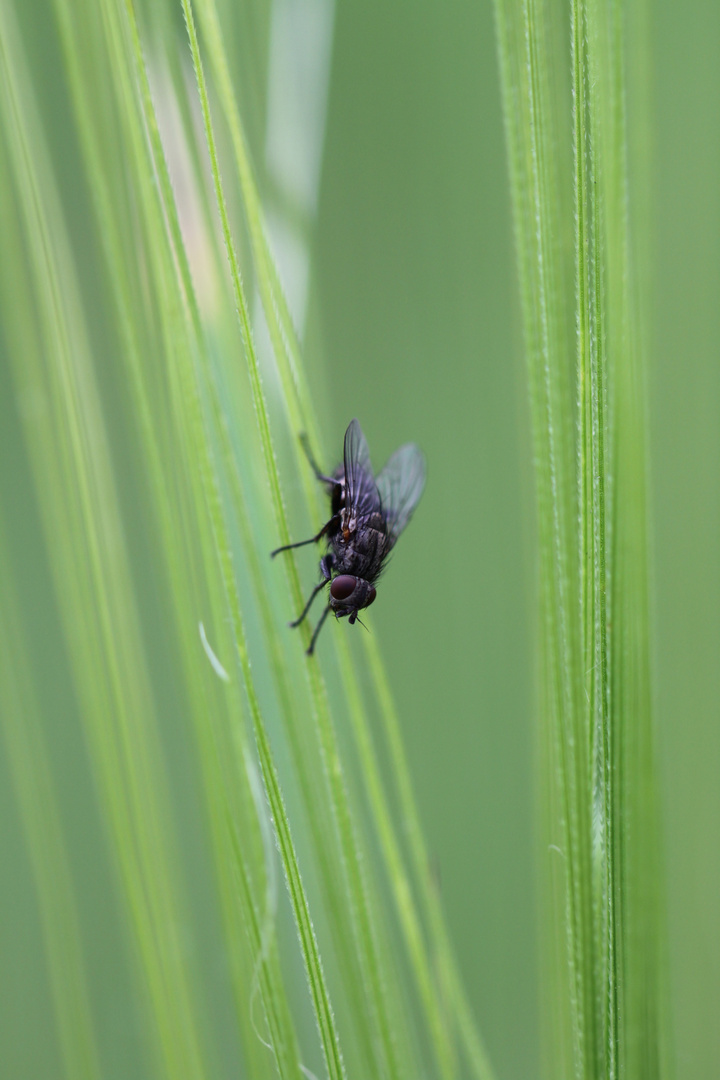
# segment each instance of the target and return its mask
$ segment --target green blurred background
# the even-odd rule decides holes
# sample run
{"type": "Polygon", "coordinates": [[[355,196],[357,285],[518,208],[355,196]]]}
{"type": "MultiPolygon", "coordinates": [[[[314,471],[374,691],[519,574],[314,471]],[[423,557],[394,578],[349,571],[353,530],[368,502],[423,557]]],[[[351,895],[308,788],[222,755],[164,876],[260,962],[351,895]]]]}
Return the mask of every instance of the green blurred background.
{"type": "MultiPolygon", "coordinates": [[[[491,4],[369,2],[335,8],[319,196],[297,216],[312,253],[305,351],[328,445],[340,452],[342,433],[353,414],[361,419],[377,467],[404,440],[420,442],[430,464],[427,493],[386,577],[369,622],[386,655],[435,870],[468,990],[500,1080],[538,1075],[536,932],[534,890],[536,858],[533,796],[533,582],[532,481],[507,177],[491,4]]],[[[679,1078],[711,1077],[720,1058],[717,1014],[720,1003],[720,673],[720,349],[720,124],[720,12],[709,0],[678,6],[663,0],[651,10],[653,190],[647,193],[652,259],[649,347],[655,681],[665,835],[673,1029],[679,1078]]],[[[77,874],[103,1041],[116,1048],[114,1076],[137,1075],[141,1026],[128,1003],[124,954],[77,729],[62,719],[75,709],[57,623],[45,600],[50,591],[17,417],[34,402],[14,402],[3,359],[0,475],[4,520],[41,696],[39,706],[54,717],[47,731],[77,874]]],[[[53,1040],[42,1021],[49,1004],[32,877],[5,766],[0,789],[3,850],[1,1050],[7,1077],[52,1076],[53,1040]]],[[[23,29],[43,76],[35,81],[61,181],[71,193],[78,163],[52,28],[42,4],[23,9],[23,29]]],[[[265,5],[243,4],[238,19],[237,63],[258,167],[262,173],[269,72],[265,55],[274,13],[265,5]]],[[[172,764],[183,792],[191,877],[202,877],[201,838],[192,834],[196,801],[181,727],[172,764]]],[[[76,190],[73,221],[87,295],[92,296],[96,242],[85,226],[86,198],[76,190]]],[[[128,432],[128,504],[141,463],[132,460],[132,435],[128,432]]],[[[139,541],[132,554],[152,582],[151,555],[139,541]]],[[[271,206],[283,206],[268,166],[264,178],[271,206]]],[[[93,330],[103,341],[103,306],[99,301],[93,330]]],[[[310,582],[315,560],[309,552],[301,564],[310,582]]],[[[166,696],[172,708],[172,670],[166,670],[166,696]]],[[[194,898],[202,914],[203,886],[194,898]]]]}

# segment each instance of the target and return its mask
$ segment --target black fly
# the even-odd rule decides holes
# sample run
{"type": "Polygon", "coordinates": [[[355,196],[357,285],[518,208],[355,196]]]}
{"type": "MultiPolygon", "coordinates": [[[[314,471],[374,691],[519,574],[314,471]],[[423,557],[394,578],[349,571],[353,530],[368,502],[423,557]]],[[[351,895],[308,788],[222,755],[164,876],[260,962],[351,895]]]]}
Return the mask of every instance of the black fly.
{"type": "Polygon", "coordinates": [[[280,552],[324,540],[328,550],[320,561],[321,581],[314,589],[301,615],[290,625],[295,628],[304,620],[315,597],[326,585],[330,585],[329,601],[313,634],[307,654],[312,654],[320,629],[331,610],[337,618],[348,616],[351,624],[356,621],[359,611],[373,603],[376,596],[375,584],[381,573],[386,559],[409,520],[423,491],[425,480],[425,463],[423,455],[415,444],[406,444],[394,453],[378,476],[374,478],[367,444],[358,421],[353,419],[346,430],[344,441],[344,459],[331,476],[323,475],[313,459],[305,440],[304,447],[316,477],[327,486],[331,504],[331,517],[317,535],[303,542],[287,545],[272,552],[272,558],[280,552]]]}

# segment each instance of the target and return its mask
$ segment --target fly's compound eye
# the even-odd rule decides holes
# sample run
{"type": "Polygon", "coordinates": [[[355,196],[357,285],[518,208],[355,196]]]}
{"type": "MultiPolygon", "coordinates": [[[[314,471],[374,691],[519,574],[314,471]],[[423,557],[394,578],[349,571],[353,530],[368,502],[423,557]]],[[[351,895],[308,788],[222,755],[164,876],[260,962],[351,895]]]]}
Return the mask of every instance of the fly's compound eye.
{"type": "Polygon", "coordinates": [[[365,606],[370,606],[374,601],[376,597],[376,589],[371,586],[369,592],[366,604],[365,606]]]}
{"type": "Polygon", "coordinates": [[[355,576],[351,575],[338,575],[332,582],[330,588],[330,592],[333,599],[341,602],[347,600],[352,594],[356,588],[357,580],[355,576]]]}

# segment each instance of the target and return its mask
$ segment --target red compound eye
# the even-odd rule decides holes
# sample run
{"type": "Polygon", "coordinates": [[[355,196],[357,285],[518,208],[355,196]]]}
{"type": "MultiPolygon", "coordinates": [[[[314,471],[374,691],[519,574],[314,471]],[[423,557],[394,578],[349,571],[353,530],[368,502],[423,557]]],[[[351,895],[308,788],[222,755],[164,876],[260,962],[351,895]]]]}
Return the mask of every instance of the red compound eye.
{"type": "Polygon", "coordinates": [[[350,597],[356,588],[357,580],[355,576],[351,575],[339,575],[331,582],[330,591],[332,598],[338,601],[345,601],[350,597]]]}
{"type": "Polygon", "coordinates": [[[370,606],[374,601],[376,597],[376,592],[375,588],[371,585],[366,604],[366,606],[370,606]]]}

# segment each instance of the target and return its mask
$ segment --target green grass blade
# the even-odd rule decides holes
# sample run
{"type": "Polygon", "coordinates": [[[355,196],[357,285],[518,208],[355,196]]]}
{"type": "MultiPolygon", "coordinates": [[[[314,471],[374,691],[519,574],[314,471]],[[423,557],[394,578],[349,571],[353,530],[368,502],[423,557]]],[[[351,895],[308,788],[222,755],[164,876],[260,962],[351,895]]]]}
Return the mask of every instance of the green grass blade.
{"type": "MultiPolygon", "coordinates": [[[[211,801],[216,858],[230,945],[235,948],[238,900],[253,958],[251,980],[257,979],[268,1028],[268,1035],[280,1076],[296,1076],[300,1056],[274,944],[273,913],[258,894],[244,846],[236,841],[239,829],[246,839],[255,808],[251,803],[240,809],[232,795],[238,777],[247,772],[251,758],[241,728],[235,728],[240,744],[239,756],[222,730],[214,732],[209,746],[204,703],[208,698],[204,680],[194,677],[189,690],[196,703],[197,735],[211,801]],[[231,761],[235,771],[222,767],[225,760],[231,761]]],[[[161,203],[152,184],[137,183],[146,198],[146,221],[150,238],[148,247],[158,261],[157,276],[167,280],[169,297],[178,289],[189,321],[188,332],[195,335],[195,347],[204,357],[207,346],[201,334],[200,320],[152,103],[133,10],[128,3],[123,7],[128,19],[143,112],[162,197],[161,203]]],[[[203,556],[209,583],[216,578],[218,552],[223,562],[226,589],[237,592],[230,568],[224,518],[216,493],[217,485],[204,432],[192,354],[177,362],[183,354],[182,339],[173,328],[183,325],[176,302],[168,309],[166,333],[173,346],[174,362],[167,373],[171,383],[179,377],[175,391],[181,442],[189,448],[193,459],[202,465],[192,473],[196,484],[195,499],[201,503],[209,493],[212,523],[203,533],[203,556]]],[[[152,431],[146,431],[146,454],[155,464],[155,490],[168,552],[173,552],[173,537],[182,523],[173,520],[152,431]]],[[[195,675],[192,657],[197,651],[197,627],[178,610],[187,662],[184,668],[191,677],[195,675]]],[[[238,972],[235,988],[241,1022],[247,1023],[248,974],[238,972]]],[[[227,600],[221,589],[213,598],[215,609],[215,628],[221,638],[227,600]]],[[[184,565],[173,562],[173,597],[183,597],[184,565]]],[[[146,396],[138,368],[131,372],[141,410],[146,396]]],[[[242,706],[237,691],[228,695],[229,716],[238,715],[242,706]]],[[[138,155],[138,178],[147,177],[147,163],[141,150],[138,155]]],[[[243,634],[239,607],[234,613],[236,629],[243,634]]],[[[257,1034],[251,1030],[247,1042],[257,1045],[257,1034]]],[[[115,23],[115,40],[121,40],[120,27],[115,23]]],[[[113,20],[113,7],[109,4],[108,19],[113,20]]]]}
{"type": "MultiPolygon", "coordinates": [[[[398,780],[406,830],[411,840],[411,852],[426,926],[430,928],[435,961],[442,974],[439,988],[433,975],[412,890],[377,769],[367,719],[347,649],[342,645],[338,648],[342,678],[371,805],[408,950],[418,982],[442,1075],[453,1075],[454,1053],[451,1030],[454,1014],[475,1075],[481,1079],[490,1075],[489,1065],[462,987],[432,880],[389,687],[377,649],[368,638],[367,652],[393,763],[392,773],[398,780]]],[[[318,446],[318,427],[304,373],[300,347],[263,224],[262,212],[234,94],[214,0],[201,0],[198,7],[221,100],[231,135],[236,165],[243,195],[261,298],[281,379],[285,389],[284,400],[292,430],[308,432],[312,446],[318,446]]],[[[301,475],[309,507],[317,512],[319,493],[309,470],[303,469],[301,475]]]]}
{"type": "MultiPolygon", "coordinates": [[[[184,963],[179,974],[172,975],[172,964],[178,960],[175,933],[181,920],[171,913],[170,905],[177,902],[179,890],[168,869],[165,854],[170,833],[166,823],[154,830],[153,823],[153,800],[157,801],[162,790],[161,755],[157,746],[153,747],[142,782],[135,781],[133,795],[144,809],[139,812],[140,830],[135,834],[136,823],[130,819],[124,785],[141,764],[142,741],[151,735],[152,708],[149,702],[135,703],[135,714],[140,725],[128,748],[127,755],[118,753],[110,744],[111,730],[103,724],[114,715],[112,700],[107,697],[106,664],[115,659],[123,617],[127,617],[132,588],[122,577],[117,540],[107,548],[117,556],[111,568],[106,567],[104,581],[94,580],[88,589],[82,558],[77,562],[83,546],[74,540],[75,550],[64,546],[64,538],[93,536],[96,525],[93,514],[106,506],[109,496],[109,484],[102,485],[102,497],[94,499],[82,517],[75,511],[77,475],[89,467],[78,448],[72,447],[67,474],[62,471],[67,453],[65,443],[61,440],[59,453],[53,442],[56,430],[62,434],[67,417],[75,403],[71,397],[56,393],[53,381],[54,367],[50,365],[48,398],[56,408],[58,423],[56,429],[40,429],[43,437],[39,439],[32,426],[29,436],[33,458],[37,462],[38,491],[48,518],[48,535],[53,538],[53,560],[58,566],[58,586],[66,611],[70,649],[78,651],[77,677],[91,738],[91,745],[98,764],[99,788],[106,801],[115,844],[119,852],[135,933],[139,942],[144,992],[148,987],[157,1021],[149,1026],[159,1041],[155,1074],[163,1058],[171,1075],[199,1075],[205,1070],[192,1046],[195,1028],[203,1012],[196,1006],[183,1018],[182,1011],[185,1006],[184,963]],[[86,614],[93,611],[93,598],[96,593],[101,599],[108,582],[122,591],[113,595],[113,609],[120,614],[112,618],[113,636],[110,643],[94,630],[95,624],[86,614]],[[147,862],[140,861],[150,840],[157,845],[147,862]],[[160,932],[152,928],[149,918],[160,917],[160,932]],[[58,500],[52,505],[46,496],[55,492],[58,500]],[[154,903],[147,912],[146,895],[154,903]],[[134,844],[139,848],[138,855],[131,851],[134,844]],[[160,905],[163,901],[166,906],[162,915],[160,905]]],[[[257,976],[280,1072],[282,1076],[298,1075],[299,1056],[278,967],[277,950],[269,940],[273,928],[268,920],[275,917],[267,907],[262,883],[263,872],[255,867],[251,874],[247,865],[249,832],[252,828],[252,816],[242,819],[243,846],[234,848],[229,844],[237,820],[227,829],[229,792],[237,787],[237,780],[244,770],[244,755],[234,754],[233,741],[237,736],[237,728],[221,750],[212,743],[218,732],[208,732],[208,665],[199,646],[196,617],[191,601],[188,611],[188,566],[193,564],[183,543],[192,533],[187,523],[198,517],[198,508],[177,518],[178,509],[167,496],[175,484],[169,474],[175,466],[174,457],[161,461],[168,429],[158,422],[160,413],[152,414],[150,402],[156,376],[152,368],[140,364],[140,346],[134,334],[137,318],[131,289],[126,275],[122,239],[117,227],[120,211],[110,192],[97,130],[93,123],[92,111],[87,109],[87,96],[82,94],[83,74],[76,63],[79,53],[73,51],[74,24],[67,7],[59,12],[64,21],[63,40],[73,58],[79,126],[91,173],[94,177],[93,195],[97,198],[96,210],[103,227],[107,263],[114,286],[114,296],[125,338],[129,385],[136,391],[141,434],[150,478],[155,487],[158,530],[164,537],[169,573],[174,582],[172,594],[177,601],[177,625],[185,652],[183,675],[188,681],[188,692],[196,703],[195,715],[208,778],[208,792],[213,796],[223,776],[218,763],[234,762],[235,772],[230,768],[226,784],[219,787],[225,798],[209,802],[215,806],[215,836],[225,864],[220,871],[233,954],[238,954],[236,916],[239,889],[231,876],[235,860],[241,887],[239,897],[244,903],[247,927],[253,955],[242,983],[236,981],[236,989],[245,991],[238,1001],[242,1008],[238,1018],[248,1026],[248,1056],[259,1062],[255,1075],[264,1075],[272,1059],[258,1041],[248,1013],[250,986],[257,976]],[[252,881],[253,876],[260,879],[260,890],[252,881]],[[262,1049],[259,1057],[255,1047],[262,1049]]],[[[82,367],[82,399],[76,407],[74,422],[83,431],[88,423],[97,436],[102,432],[102,420],[90,392],[93,386],[91,361],[83,350],[82,320],[78,304],[67,298],[72,289],[73,275],[68,255],[57,257],[63,260],[62,287],[53,260],[53,252],[60,242],[62,230],[57,223],[62,216],[54,205],[54,243],[49,243],[44,222],[42,200],[37,197],[36,178],[19,134],[16,140],[16,166],[28,204],[29,228],[38,253],[35,264],[39,269],[41,303],[53,304],[48,316],[47,355],[54,360],[60,349],[67,348],[60,358],[71,368],[69,383],[72,389],[72,362],[82,367]],[[66,318],[72,314],[73,360],[68,359],[66,318]]],[[[129,137],[130,153],[127,162],[137,159],[136,188],[148,220],[155,224],[149,229],[152,239],[148,248],[156,259],[157,283],[171,285],[160,308],[169,321],[165,323],[166,340],[174,347],[182,337],[183,320],[178,321],[178,302],[171,297],[176,286],[174,269],[168,274],[172,259],[163,256],[163,225],[147,162],[142,156],[143,131],[136,118],[135,126],[129,137]]],[[[127,76],[128,68],[123,69],[123,56],[114,9],[108,5],[104,11],[110,55],[109,71],[117,75],[121,102],[126,106],[132,95],[127,76]]],[[[18,383],[39,384],[44,375],[35,351],[27,339],[14,355],[22,358],[18,371],[18,383]]],[[[142,685],[142,663],[125,668],[118,692],[131,691],[142,685]]],[[[24,98],[25,126],[30,128],[34,141],[33,155],[42,161],[38,138],[28,121],[29,101],[27,93],[24,98]]],[[[103,464],[98,445],[94,442],[91,469],[96,470],[103,464]]],[[[45,161],[40,172],[45,190],[50,185],[51,170],[45,161]]],[[[206,563],[216,569],[217,557],[214,546],[210,554],[205,552],[206,563]]],[[[231,715],[238,716],[238,697],[229,700],[231,715]]],[[[123,115],[132,129],[133,114],[131,106],[123,115]]],[[[249,815],[255,815],[257,808],[250,799],[249,815]]],[[[4,100],[14,101],[12,81],[10,91],[4,100]]],[[[139,648],[141,635],[135,630],[134,641],[139,648]]],[[[225,606],[221,602],[220,627],[225,615],[225,606]]],[[[180,351],[172,349],[173,362],[177,360],[180,351]]],[[[46,190],[43,198],[53,201],[46,190]]],[[[26,322],[21,336],[32,323],[26,322]]],[[[239,800],[234,798],[236,816],[239,800]]],[[[215,592],[215,604],[222,593],[215,592]]],[[[17,64],[18,48],[13,53],[17,64]]],[[[203,1051],[203,1057],[213,1057],[203,1051]]]]}
{"type": "Polygon", "coordinates": [[[541,584],[541,789],[547,841],[562,863],[542,869],[549,886],[549,913],[564,891],[564,920],[547,917],[547,933],[565,935],[566,953],[547,945],[549,999],[545,1052],[550,1075],[572,1063],[578,1077],[664,1075],[667,1067],[658,1037],[663,994],[655,953],[662,934],[657,875],[657,810],[654,789],[648,646],[647,549],[642,384],[628,199],[627,142],[634,134],[626,125],[624,71],[630,62],[624,35],[625,7],[573,0],[568,24],[553,1],[527,0],[521,10],[498,0],[496,14],[533,425],[541,584]],[[648,918],[641,935],[640,895],[646,899],[648,918]],[[575,370],[568,329],[575,322],[575,370]],[[565,238],[574,230],[574,253],[565,238]]]}
{"type": "MultiPolygon", "coordinates": [[[[266,788],[272,811],[301,943],[317,1022],[329,1075],[333,1077],[345,1076],[337,1033],[304,891],[268,742],[256,700],[250,702],[266,788]]],[[[276,518],[283,544],[290,542],[266,413],[264,409],[258,364],[255,358],[248,311],[244,296],[219,175],[219,167],[210,116],[209,106],[192,9],[185,1],[183,7],[195,69],[218,203],[248,364],[264,456],[276,518]]],[[[251,696],[247,650],[240,643],[244,640],[236,608],[233,613],[247,689],[251,696]]],[[[300,599],[299,581],[294,573],[295,598],[300,599]]]]}

